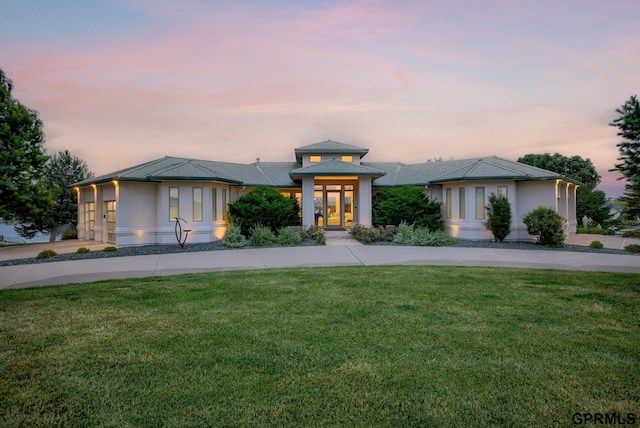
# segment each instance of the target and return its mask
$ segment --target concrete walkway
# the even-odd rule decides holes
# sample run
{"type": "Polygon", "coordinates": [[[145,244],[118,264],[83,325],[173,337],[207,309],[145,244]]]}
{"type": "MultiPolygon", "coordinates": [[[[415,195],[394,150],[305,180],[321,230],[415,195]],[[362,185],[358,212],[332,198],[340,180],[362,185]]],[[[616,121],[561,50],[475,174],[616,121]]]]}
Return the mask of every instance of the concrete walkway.
{"type": "MultiPolygon", "coordinates": [[[[248,269],[259,269],[326,266],[420,265],[483,266],[538,268],[593,271],[623,272],[640,274],[640,257],[633,255],[621,255],[538,250],[534,251],[499,249],[443,247],[378,246],[352,245],[334,245],[307,247],[267,248],[251,248],[247,249],[95,259],[0,267],[0,289],[17,288],[32,286],[87,282],[110,279],[158,276],[187,273],[248,269]]],[[[60,243],[45,245],[60,253],[66,249],[87,246],[84,242],[72,241],[73,245],[60,243]]],[[[17,248],[1,248],[0,253],[6,257],[6,252],[16,255],[26,250],[17,248]]],[[[104,248],[102,243],[97,249],[104,248]]]]}

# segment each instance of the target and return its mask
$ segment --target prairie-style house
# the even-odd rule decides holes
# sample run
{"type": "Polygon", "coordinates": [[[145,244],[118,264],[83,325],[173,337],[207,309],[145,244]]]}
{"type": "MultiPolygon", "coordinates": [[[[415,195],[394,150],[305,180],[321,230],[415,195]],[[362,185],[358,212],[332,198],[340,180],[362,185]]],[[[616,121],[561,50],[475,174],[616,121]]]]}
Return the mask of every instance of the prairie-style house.
{"type": "Polygon", "coordinates": [[[318,225],[326,229],[348,229],[354,224],[370,225],[372,221],[372,194],[380,189],[408,185],[421,187],[429,197],[441,202],[446,234],[465,239],[491,239],[492,235],[484,225],[488,200],[492,193],[507,196],[512,208],[512,231],[506,240],[531,240],[521,219],[522,215],[539,206],[551,207],[566,220],[566,233],[576,233],[576,190],[579,183],[557,173],[496,157],[405,164],[398,162],[364,162],[368,149],[329,140],[295,149],[295,162],[258,162],[247,164],[169,157],[165,157],[74,184],[78,197],[78,238],[123,246],[175,243],[174,227],[176,216],[186,220],[190,229],[189,242],[208,242],[222,239],[228,227],[227,204],[259,185],[274,187],[287,196],[295,196],[300,201],[302,226],[318,225]]]}

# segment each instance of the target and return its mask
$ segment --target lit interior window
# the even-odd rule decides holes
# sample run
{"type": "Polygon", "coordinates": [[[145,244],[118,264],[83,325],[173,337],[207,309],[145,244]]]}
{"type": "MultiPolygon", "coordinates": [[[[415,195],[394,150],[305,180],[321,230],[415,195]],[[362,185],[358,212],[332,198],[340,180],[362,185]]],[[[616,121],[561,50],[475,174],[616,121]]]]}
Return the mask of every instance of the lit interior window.
{"type": "Polygon", "coordinates": [[[342,161],[345,162],[352,163],[353,161],[353,156],[349,155],[343,155],[342,157],[342,161]]]}
{"type": "Polygon", "coordinates": [[[318,163],[322,161],[322,157],[320,156],[310,156],[310,162],[313,163],[318,163]]]}

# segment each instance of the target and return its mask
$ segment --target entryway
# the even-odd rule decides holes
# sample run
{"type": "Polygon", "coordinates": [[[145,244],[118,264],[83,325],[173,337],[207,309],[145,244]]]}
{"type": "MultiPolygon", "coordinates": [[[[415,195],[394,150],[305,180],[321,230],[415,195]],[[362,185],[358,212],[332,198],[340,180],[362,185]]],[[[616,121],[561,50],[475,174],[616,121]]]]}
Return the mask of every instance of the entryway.
{"type": "Polygon", "coordinates": [[[315,222],[316,226],[323,227],[327,229],[338,229],[350,227],[354,220],[354,185],[350,184],[316,184],[314,187],[314,200],[315,222]]]}

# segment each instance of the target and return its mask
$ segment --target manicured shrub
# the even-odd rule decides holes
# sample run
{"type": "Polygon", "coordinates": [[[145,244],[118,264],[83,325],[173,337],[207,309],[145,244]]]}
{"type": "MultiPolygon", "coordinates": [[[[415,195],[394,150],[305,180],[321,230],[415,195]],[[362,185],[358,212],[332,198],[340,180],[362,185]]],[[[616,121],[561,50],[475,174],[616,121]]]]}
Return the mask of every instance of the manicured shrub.
{"type": "Polygon", "coordinates": [[[374,226],[398,225],[403,221],[413,224],[417,227],[425,227],[431,230],[444,230],[444,222],[442,218],[441,203],[429,199],[421,187],[404,186],[397,188],[380,190],[373,195],[372,201],[373,223],[374,226]]]}
{"type": "Polygon", "coordinates": [[[623,248],[627,251],[635,253],[640,253],[640,245],[636,244],[630,244],[626,246],[623,248]]]}
{"type": "Polygon", "coordinates": [[[296,226],[300,224],[298,203],[295,197],[287,198],[275,189],[261,186],[241,196],[237,201],[229,204],[229,214],[234,224],[240,227],[241,233],[247,236],[251,235],[251,229],[259,225],[265,226],[273,230],[278,230],[283,227],[290,226],[296,226]]]}
{"type": "Polygon", "coordinates": [[[231,226],[227,231],[222,241],[223,245],[230,248],[240,248],[246,246],[246,237],[241,233],[241,229],[237,226],[231,226]]]}
{"type": "Polygon", "coordinates": [[[393,239],[394,243],[406,245],[427,246],[441,246],[452,245],[456,243],[456,239],[449,237],[442,231],[430,231],[426,228],[420,227],[415,227],[413,224],[409,225],[405,222],[402,222],[399,226],[393,239]]]}
{"type": "Polygon", "coordinates": [[[510,203],[506,197],[497,195],[492,193],[489,199],[489,203],[486,207],[487,213],[487,220],[484,224],[492,233],[497,242],[502,242],[508,236],[511,231],[510,227],[512,218],[511,207],[510,203]]]}
{"type": "Polygon", "coordinates": [[[298,230],[292,229],[288,227],[284,227],[279,230],[275,240],[276,245],[289,246],[295,246],[300,245],[303,241],[302,235],[298,230]]]}
{"type": "Polygon", "coordinates": [[[604,246],[602,242],[595,240],[596,241],[592,241],[589,245],[590,248],[596,249],[600,249],[604,248],[604,246]]]}
{"type": "Polygon", "coordinates": [[[326,244],[326,240],[325,233],[323,229],[316,229],[313,234],[312,236],[314,240],[317,245],[324,245],[326,244]]]}
{"type": "Polygon", "coordinates": [[[308,239],[314,239],[315,234],[320,230],[321,230],[319,227],[311,225],[313,226],[303,227],[302,226],[298,227],[298,231],[301,236],[303,240],[308,239]]]}
{"type": "Polygon", "coordinates": [[[103,249],[104,252],[110,252],[117,251],[117,248],[114,246],[108,246],[103,249]]]}
{"type": "Polygon", "coordinates": [[[35,257],[38,259],[45,259],[54,257],[58,255],[54,250],[47,249],[42,251],[35,257]]]}
{"type": "Polygon", "coordinates": [[[622,236],[625,237],[633,237],[640,238],[640,229],[637,229],[633,230],[627,230],[622,233],[622,236]]]}
{"type": "Polygon", "coordinates": [[[392,241],[393,239],[395,230],[382,227],[369,227],[362,225],[354,225],[351,229],[350,233],[354,239],[368,243],[372,243],[386,241],[392,241]]]}
{"type": "Polygon", "coordinates": [[[78,254],[84,254],[90,252],[89,248],[81,247],[76,250],[77,255],[78,254]]]}
{"type": "Polygon", "coordinates": [[[256,225],[255,227],[251,228],[251,234],[250,239],[251,245],[259,247],[271,246],[276,243],[276,237],[269,227],[264,226],[260,225],[256,225]]]}
{"type": "Polygon", "coordinates": [[[77,229],[75,228],[69,228],[62,234],[61,239],[64,240],[77,239],[77,229]]]}
{"type": "Polygon", "coordinates": [[[578,227],[577,229],[577,233],[580,234],[592,234],[609,235],[613,235],[614,231],[610,229],[605,229],[599,226],[595,227],[587,227],[589,228],[582,227],[578,227]]]}
{"type": "Polygon", "coordinates": [[[538,207],[529,212],[521,218],[527,227],[527,231],[530,235],[538,237],[538,242],[544,245],[552,247],[561,246],[564,242],[565,237],[563,228],[564,222],[563,218],[556,212],[552,209],[547,207],[538,207]]]}
{"type": "Polygon", "coordinates": [[[403,221],[398,227],[393,240],[394,243],[408,245],[410,244],[414,234],[414,224],[409,224],[403,221]]]}

